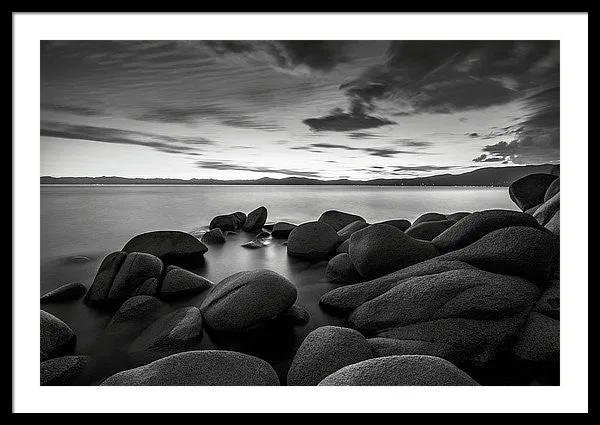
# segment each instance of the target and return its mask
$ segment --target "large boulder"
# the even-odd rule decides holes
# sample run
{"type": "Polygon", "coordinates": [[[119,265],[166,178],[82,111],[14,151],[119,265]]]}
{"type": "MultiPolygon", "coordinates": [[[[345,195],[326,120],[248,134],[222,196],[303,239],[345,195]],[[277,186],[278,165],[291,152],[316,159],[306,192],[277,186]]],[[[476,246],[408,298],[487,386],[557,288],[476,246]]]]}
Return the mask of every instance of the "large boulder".
{"type": "Polygon", "coordinates": [[[273,238],[282,239],[288,238],[289,235],[293,229],[297,227],[296,225],[285,222],[278,222],[273,225],[271,235],[273,238]]]}
{"type": "Polygon", "coordinates": [[[470,215],[472,213],[468,212],[457,212],[450,214],[446,215],[447,220],[451,220],[452,221],[457,222],[470,215]]]}
{"type": "Polygon", "coordinates": [[[106,379],[101,385],[106,386],[252,386],[279,385],[279,381],[276,373],[272,367],[265,361],[255,357],[237,352],[214,350],[204,350],[200,351],[190,351],[171,355],[155,361],[146,365],[120,372],[106,379]]]}
{"type": "Polygon", "coordinates": [[[559,192],[545,202],[533,213],[533,217],[536,219],[539,224],[543,226],[547,224],[550,220],[560,208],[560,192],[559,192]]]}
{"type": "Polygon", "coordinates": [[[332,283],[345,284],[353,284],[360,281],[361,277],[360,275],[353,265],[348,254],[344,253],[339,253],[328,262],[325,272],[325,278],[332,283]]]}
{"type": "Polygon", "coordinates": [[[455,221],[449,220],[443,220],[439,221],[431,221],[423,222],[419,224],[412,226],[405,231],[405,234],[413,238],[421,240],[432,241],[436,237],[455,224],[455,221]]]}
{"type": "Polygon", "coordinates": [[[358,220],[349,224],[337,232],[339,237],[340,242],[348,240],[353,233],[366,227],[370,225],[365,222],[358,220]]]}
{"type": "Polygon", "coordinates": [[[246,215],[243,213],[230,213],[232,214],[219,215],[214,217],[211,221],[209,225],[209,230],[217,229],[217,228],[224,232],[229,231],[236,231],[240,229],[244,223],[246,219],[246,215]]]}
{"type": "Polygon", "coordinates": [[[334,253],[336,248],[339,243],[339,237],[335,229],[331,226],[323,222],[308,222],[300,225],[291,231],[288,238],[287,252],[289,256],[310,260],[316,260],[327,259],[334,253]]]}
{"type": "Polygon", "coordinates": [[[416,219],[412,224],[412,226],[415,226],[422,223],[427,222],[438,221],[442,221],[447,219],[446,215],[438,213],[433,212],[431,213],[427,213],[423,214],[416,219]]]}
{"type": "Polygon", "coordinates": [[[48,360],[47,359],[72,353],[75,347],[76,337],[70,327],[61,320],[53,315],[43,310],[40,310],[40,361],[48,360]]]}
{"type": "Polygon", "coordinates": [[[295,355],[287,375],[287,384],[292,386],[305,385],[316,385],[327,376],[345,366],[372,358],[372,350],[362,334],[352,329],[334,326],[323,326],[312,331],[304,340],[295,355]]]}
{"type": "Polygon", "coordinates": [[[66,385],[79,376],[88,364],[90,360],[90,358],[86,356],[66,356],[62,357],[57,357],[41,362],[40,367],[40,385],[45,386],[66,385]]]}
{"type": "Polygon", "coordinates": [[[128,254],[116,275],[114,278],[106,299],[110,302],[114,302],[129,298],[137,288],[149,279],[154,278],[158,279],[162,275],[163,264],[160,258],[151,254],[140,252],[133,252],[128,254]]]}
{"type": "Polygon", "coordinates": [[[87,289],[86,286],[81,283],[77,282],[68,283],[46,293],[40,297],[40,303],[43,304],[54,302],[58,302],[69,301],[77,299],[81,297],[85,294],[87,289]]]}
{"type": "Polygon", "coordinates": [[[160,297],[165,298],[176,296],[188,295],[200,293],[210,289],[213,285],[213,283],[205,278],[194,273],[176,266],[169,266],[166,271],[160,290],[160,297]]]}
{"type": "Polygon", "coordinates": [[[119,335],[130,339],[132,335],[137,335],[151,323],[163,315],[169,309],[167,304],[155,297],[147,295],[138,295],[127,299],[120,307],[106,327],[105,332],[114,336],[119,335]]]}
{"type": "Polygon", "coordinates": [[[350,243],[349,239],[345,241],[341,243],[340,243],[336,249],[336,253],[338,254],[343,253],[348,253],[349,249],[349,243],[350,243]]]}
{"type": "Polygon", "coordinates": [[[543,229],[519,226],[514,226],[493,231],[475,242],[461,249],[447,253],[438,258],[442,260],[453,260],[462,261],[484,270],[510,275],[521,276],[536,282],[547,282],[552,275],[555,260],[559,254],[559,242],[557,237],[550,232],[543,229]]]}
{"type": "Polygon", "coordinates": [[[560,357],[560,321],[553,318],[537,312],[532,312],[529,316],[516,342],[514,349],[514,353],[520,358],[531,361],[542,362],[558,362],[560,357]]]}
{"type": "Polygon", "coordinates": [[[225,236],[220,228],[215,228],[208,231],[202,235],[201,240],[202,243],[211,245],[222,244],[226,242],[225,236]]]}
{"type": "Polygon", "coordinates": [[[560,320],[560,280],[553,280],[550,285],[545,288],[540,298],[537,302],[533,311],[541,313],[547,316],[555,319],[560,320]]]}
{"type": "Polygon", "coordinates": [[[395,355],[426,355],[440,357],[450,361],[454,361],[456,356],[456,350],[452,345],[444,343],[438,343],[420,340],[406,340],[376,337],[367,339],[367,342],[371,348],[374,357],[383,357],[395,355]]]}
{"type": "Polygon", "coordinates": [[[200,308],[207,326],[212,329],[220,331],[241,331],[258,326],[271,319],[276,317],[291,307],[296,300],[297,291],[294,285],[284,277],[272,270],[259,270],[238,272],[226,278],[213,287],[202,303],[200,308]]]}
{"type": "Polygon", "coordinates": [[[92,304],[105,302],[114,279],[125,259],[127,257],[127,253],[119,251],[110,254],[104,258],[89,289],[85,296],[84,301],[92,304]]]}
{"type": "Polygon", "coordinates": [[[388,220],[377,223],[375,224],[384,224],[393,226],[397,228],[402,231],[404,231],[408,229],[411,225],[410,221],[409,221],[405,219],[391,219],[393,220],[388,220]]]}
{"type": "Polygon", "coordinates": [[[509,195],[515,204],[524,211],[544,202],[544,198],[547,190],[553,181],[554,181],[559,177],[554,175],[537,173],[539,174],[531,174],[514,181],[509,187],[509,195]]]}
{"type": "Polygon", "coordinates": [[[544,227],[550,231],[556,236],[560,236],[560,211],[559,209],[545,225],[544,227]]]}
{"type": "Polygon", "coordinates": [[[343,368],[323,379],[318,385],[323,386],[474,386],[479,385],[470,376],[446,360],[438,357],[419,355],[407,355],[403,356],[392,356],[375,358],[350,365],[343,368]]]}
{"type": "Polygon", "coordinates": [[[130,345],[129,350],[133,352],[144,352],[149,350],[156,351],[168,351],[183,350],[199,340],[202,336],[202,316],[200,310],[196,307],[191,306],[181,308],[157,319],[144,330],[130,345]]]}
{"type": "Polygon", "coordinates": [[[538,223],[531,215],[518,211],[497,209],[475,212],[465,217],[436,237],[432,241],[436,248],[444,252],[456,250],[464,247],[478,240],[482,237],[491,232],[498,229],[514,226],[518,226],[539,227],[538,223]]]}
{"type": "Polygon", "coordinates": [[[555,194],[559,193],[560,189],[560,178],[558,178],[552,182],[548,187],[544,195],[544,202],[545,202],[552,198],[555,194]]]}
{"type": "Polygon", "coordinates": [[[261,229],[266,222],[267,216],[267,211],[266,207],[262,206],[249,213],[243,225],[243,230],[247,232],[251,232],[256,231],[261,229]]]}
{"type": "Polygon", "coordinates": [[[372,225],[352,234],[349,245],[349,256],[354,266],[363,277],[368,278],[378,277],[426,260],[436,256],[438,252],[431,242],[418,240],[408,236],[397,228],[389,225],[372,225]]]}
{"type": "Polygon", "coordinates": [[[474,270],[475,267],[459,261],[440,261],[434,259],[419,263],[373,280],[362,282],[352,285],[340,287],[326,293],[320,298],[320,305],[325,308],[339,312],[345,313],[349,313],[364,303],[383,294],[405,280],[409,278],[420,276],[426,276],[453,270],[468,269],[474,270]]]}
{"type": "Polygon", "coordinates": [[[132,292],[131,296],[146,295],[153,296],[157,296],[159,292],[159,287],[160,283],[158,278],[152,277],[146,280],[140,285],[132,292]]]}
{"type": "Polygon", "coordinates": [[[184,267],[188,267],[195,266],[203,262],[203,255],[208,249],[202,242],[188,233],[177,231],[154,231],[138,235],[125,244],[121,251],[128,253],[135,252],[142,252],[154,255],[158,257],[167,265],[178,265],[184,267]]]}
{"type": "Polygon", "coordinates": [[[325,212],[319,217],[318,221],[329,225],[334,228],[336,232],[355,221],[360,221],[365,222],[366,220],[362,217],[352,214],[335,210],[330,210],[325,212]]]}

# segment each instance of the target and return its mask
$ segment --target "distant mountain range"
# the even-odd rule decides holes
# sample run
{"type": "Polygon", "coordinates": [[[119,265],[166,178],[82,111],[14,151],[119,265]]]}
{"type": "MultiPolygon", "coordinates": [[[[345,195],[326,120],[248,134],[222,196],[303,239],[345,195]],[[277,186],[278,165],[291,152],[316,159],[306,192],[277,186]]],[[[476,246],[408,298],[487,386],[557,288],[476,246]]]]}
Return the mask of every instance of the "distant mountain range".
{"type": "Polygon", "coordinates": [[[546,164],[544,165],[534,165],[481,168],[473,171],[460,174],[446,174],[424,177],[397,179],[350,180],[346,179],[330,180],[322,180],[299,177],[292,177],[277,179],[266,177],[254,180],[176,179],[150,178],[129,178],[112,176],[92,177],[60,177],[42,176],[39,184],[46,185],[50,184],[71,185],[77,184],[86,185],[102,185],[106,184],[117,185],[129,184],[140,185],[167,185],[171,184],[178,185],[360,185],[383,186],[508,186],[514,181],[524,176],[535,173],[551,173],[558,174],[560,165],[546,164]]]}

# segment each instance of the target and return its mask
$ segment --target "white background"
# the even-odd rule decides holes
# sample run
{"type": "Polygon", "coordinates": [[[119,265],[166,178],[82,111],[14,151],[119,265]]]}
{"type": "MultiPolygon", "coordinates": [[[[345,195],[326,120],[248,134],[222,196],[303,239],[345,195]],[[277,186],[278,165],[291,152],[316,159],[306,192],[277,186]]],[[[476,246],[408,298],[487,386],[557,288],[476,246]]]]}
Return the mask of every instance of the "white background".
{"type": "Polygon", "coordinates": [[[14,412],[412,412],[585,412],[588,408],[588,255],[587,251],[588,71],[588,16],[584,14],[196,14],[15,14],[14,18],[13,75],[14,104],[13,271],[13,380],[14,412]],[[546,39],[561,40],[561,184],[562,188],[561,273],[561,386],[555,387],[239,387],[39,387],[39,286],[40,196],[39,187],[40,145],[40,40],[87,39],[187,40],[312,39],[384,40],[405,39],[498,39],[513,40],[546,39]]]}

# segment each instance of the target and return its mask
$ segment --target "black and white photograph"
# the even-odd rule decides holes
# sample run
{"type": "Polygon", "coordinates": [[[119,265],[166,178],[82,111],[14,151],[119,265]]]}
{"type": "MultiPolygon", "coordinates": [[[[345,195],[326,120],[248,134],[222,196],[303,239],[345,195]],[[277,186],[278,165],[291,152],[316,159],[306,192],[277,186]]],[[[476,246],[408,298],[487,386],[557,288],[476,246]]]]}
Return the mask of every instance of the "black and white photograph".
{"type": "MultiPolygon", "coordinates": [[[[223,36],[224,31],[184,38],[148,37],[145,29],[124,38],[106,29],[104,37],[39,38],[34,60],[39,63],[39,102],[26,107],[36,112],[24,120],[40,135],[29,144],[39,146],[39,163],[29,164],[39,225],[39,264],[34,256],[23,264],[39,271],[39,282],[13,280],[13,292],[22,284],[39,297],[39,390],[125,395],[118,387],[153,387],[158,397],[174,390],[164,387],[220,387],[222,398],[239,386],[236,398],[265,386],[310,387],[315,398],[333,391],[341,398],[354,387],[379,387],[380,392],[436,387],[454,394],[483,394],[491,390],[557,391],[573,383],[561,354],[573,339],[587,345],[587,320],[579,335],[561,327],[561,290],[579,292],[571,308],[587,314],[587,66],[581,105],[566,104],[563,71],[571,46],[559,36],[515,37],[414,37],[396,29],[397,37],[374,38],[365,31],[323,37],[305,26],[299,37],[223,36]],[[564,148],[579,151],[574,168],[585,166],[585,193],[565,186],[567,203],[575,212],[562,236],[560,231],[561,159],[564,148]],[[585,114],[585,140],[572,137],[561,126],[564,111],[585,114]],[[585,250],[560,238],[575,231],[585,238],[585,250]],[[585,281],[568,274],[585,263],[585,281]],[[566,284],[561,288],[561,263],[566,284]]],[[[298,411],[317,409],[298,395],[298,411]]],[[[585,402],[587,407],[587,349],[579,366],[585,368],[585,402]]],[[[411,410],[398,400],[384,410],[411,410]]],[[[27,299],[33,322],[38,299],[27,299]]],[[[564,167],[565,185],[577,179],[564,167]]],[[[336,404],[329,408],[341,412],[356,408],[336,404]]],[[[587,36],[587,14],[579,15],[587,36]]],[[[37,374],[37,362],[25,366],[37,374]]],[[[310,27],[310,15],[299,20],[310,27]]],[[[502,395],[490,399],[501,405],[502,395]]]]}

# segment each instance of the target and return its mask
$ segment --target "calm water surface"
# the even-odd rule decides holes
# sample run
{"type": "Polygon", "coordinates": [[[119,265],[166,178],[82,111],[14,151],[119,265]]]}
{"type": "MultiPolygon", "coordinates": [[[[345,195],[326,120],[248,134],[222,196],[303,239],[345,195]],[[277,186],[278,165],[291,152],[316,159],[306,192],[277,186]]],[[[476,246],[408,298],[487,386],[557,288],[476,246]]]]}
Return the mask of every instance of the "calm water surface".
{"type": "MultiPolygon", "coordinates": [[[[101,261],[108,253],[119,250],[131,238],[137,234],[154,230],[180,230],[201,235],[213,216],[238,211],[248,212],[260,205],[266,206],[269,213],[268,222],[286,221],[298,224],[317,219],[322,212],[329,209],[337,209],[361,215],[369,222],[400,218],[412,220],[426,212],[447,213],[497,208],[516,209],[509,197],[507,188],[439,187],[308,186],[41,186],[41,293],[72,281],[80,281],[89,286],[101,261]]],[[[310,331],[325,324],[342,324],[341,319],[328,315],[318,307],[320,295],[336,287],[323,279],[326,262],[306,262],[287,257],[285,248],[278,239],[262,249],[248,250],[239,246],[254,236],[242,232],[228,237],[227,244],[211,247],[205,255],[206,263],[197,272],[215,283],[237,271],[264,268],[271,269],[287,277],[298,289],[298,303],[309,311],[312,320],[305,326],[277,326],[234,336],[205,334],[195,349],[228,349],[250,353],[271,362],[283,380],[296,348],[310,331]]],[[[81,384],[96,383],[116,371],[148,362],[151,358],[136,358],[122,351],[123,343],[105,338],[102,331],[113,313],[88,307],[80,301],[45,305],[44,309],[60,318],[73,328],[78,338],[75,352],[93,356],[96,364],[81,380],[81,384]]],[[[200,304],[202,295],[171,303],[171,308],[200,304]]]]}

